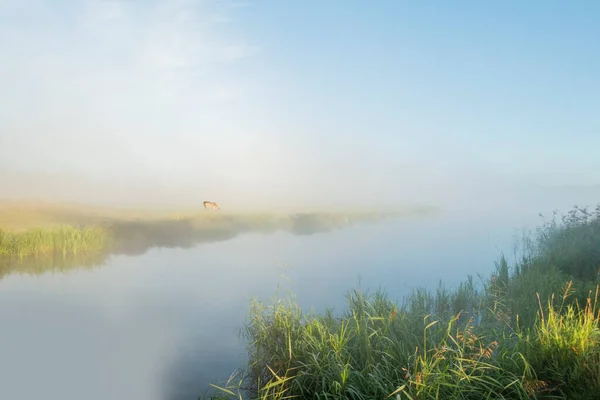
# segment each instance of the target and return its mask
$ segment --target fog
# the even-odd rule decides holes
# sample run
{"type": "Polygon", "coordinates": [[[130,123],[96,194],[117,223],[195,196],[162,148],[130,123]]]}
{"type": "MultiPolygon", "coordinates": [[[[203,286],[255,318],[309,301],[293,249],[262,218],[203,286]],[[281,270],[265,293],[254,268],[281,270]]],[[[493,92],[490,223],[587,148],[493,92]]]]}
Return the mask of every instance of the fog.
{"type": "Polygon", "coordinates": [[[483,9],[472,7],[464,15],[442,6],[380,2],[378,7],[316,2],[165,1],[1,1],[0,6],[0,88],[0,198],[22,198],[132,205],[190,205],[213,199],[228,208],[246,206],[390,206],[416,203],[457,207],[542,205],[550,192],[564,200],[597,198],[600,168],[598,127],[600,56],[590,53],[600,34],[592,13],[553,3],[540,12],[535,6],[509,2],[483,9]],[[562,29],[550,28],[560,21],[562,29]]]}
{"type": "Polygon", "coordinates": [[[246,365],[245,343],[235,332],[247,321],[248,297],[267,299],[275,289],[293,288],[304,310],[344,309],[346,290],[358,282],[366,289],[384,288],[398,302],[419,286],[435,291],[441,281],[451,290],[470,276],[489,277],[502,253],[511,265],[519,259],[523,236],[554,209],[564,212],[573,205],[594,207],[600,200],[600,1],[509,0],[493,2],[298,0],[0,0],[0,287],[0,398],[91,399],[195,399],[212,383],[222,385],[232,371],[246,365]],[[384,209],[429,205],[449,212],[409,213],[390,220],[376,215],[335,215],[301,210],[384,209]],[[42,201],[128,207],[124,212],[88,207],[35,207],[42,201]],[[218,202],[225,216],[182,209],[201,206],[205,200],[218,202]],[[292,210],[296,215],[231,215],[240,210],[292,210]],[[144,207],[173,208],[164,214],[141,211],[144,207]]]}

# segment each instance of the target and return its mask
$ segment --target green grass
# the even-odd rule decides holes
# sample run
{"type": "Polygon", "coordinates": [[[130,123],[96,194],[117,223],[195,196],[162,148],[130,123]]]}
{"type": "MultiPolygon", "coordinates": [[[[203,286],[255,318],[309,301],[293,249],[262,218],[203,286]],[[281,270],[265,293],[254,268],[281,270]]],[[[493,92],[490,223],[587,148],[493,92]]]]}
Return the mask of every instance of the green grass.
{"type": "Polygon", "coordinates": [[[52,254],[58,254],[64,257],[74,255],[84,252],[95,252],[103,250],[107,247],[110,241],[110,234],[105,228],[94,226],[79,227],[67,226],[63,226],[51,229],[43,229],[39,228],[17,233],[5,232],[0,230],[0,257],[4,257],[12,259],[21,259],[29,257],[37,257],[52,254]]]}
{"type": "Polygon", "coordinates": [[[339,316],[330,311],[320,314],[302,312],[292,295],[275,297],[270,305],[253,299],[248,320],[241,333],[248,346],[248,366],[220,385],[214,385],[213,399],[247,398],[260,399],[543,399],[557,398],[596,399],[600,390],[600,323],[598,274],[600,266],[600,207],[592,214],[585,209],[576,208],[566,216],[554,218],[526,238],[522,260],[511,266],[502,256],[490,277],[479,283],[470,278],[454,290],[447,289],[442,284],[434,291],[419,289],[401,303],[391,301],[384,292],[365,293],[358,289],[349,292],[347,309],[339,316]]]}
{"type": "Polygon", "coordinates": [[[12,273],[40,274],[50,271],[64,271],[68,269],[101,265],[106,259],[114,242],[114,237],[111,231],[103,227],[91,225],[82,227],[68,226],[60,226],[53,228],[42,228],[32,229],[20,232],[5,232],[0,229],[0,278],[12,273]]]}
{"type": "Polygon", "coordinates": [[[45,269],[50,270],[76,268],[78,261],[83,265],[89,265],[89,259],[97,260],[105,259],[111,254],[139,255],[154,247],[188,248],[204,243],[230,239],[247,232],[259,232],[266,233],[281,230],[300,235],[308,235],[345,227],[357,222],[371,222],[387,218],[415,214],[427,214],[432,209],[421,207],[407,208],[400,212],[356,212],[250,213],[210,212],[203,209],[161,210],[142,209],[136,210],[34,202],[5,202],[0,202],[0,277],[13,272],[43,273],[45,269]],[[102,253],[99,258],[95,253],[102,253]]]}

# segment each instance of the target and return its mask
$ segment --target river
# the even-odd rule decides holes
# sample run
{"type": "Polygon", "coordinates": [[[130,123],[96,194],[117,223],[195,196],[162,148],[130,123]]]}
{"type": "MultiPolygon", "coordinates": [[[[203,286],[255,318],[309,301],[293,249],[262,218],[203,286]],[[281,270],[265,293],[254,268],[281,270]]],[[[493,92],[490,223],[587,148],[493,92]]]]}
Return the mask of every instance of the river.
{"type": "Polygon", "coordinates": [[[234,238],[186,249],[152,249],[139,256],[114,255],[101,267],[35,274],[9,274],[0,281],[0,399],[104,399],[195,399],[207,389],[208,383],[223,383],[236,368],[246,365],[244,346],[237,334],[249,310],[248,297],[255,296],[268,300],[280,284],[283,290],[292,289],[303,308],[321,310],[327,307],[344,308],[346,290],[358,286],[369,289],[383,288],[398,301],[416,286],[435,288],[441,279],[449,288],[471,275],[488,275],[503,250],[510,259],[519,228],[534,226],[541,221],[533,211],[519,214],[487,211],[477,214],[469,211],[450,212],[360,224],[326,233],[299,235],[284,232],[268,233],[247,233],[234,238]]]}

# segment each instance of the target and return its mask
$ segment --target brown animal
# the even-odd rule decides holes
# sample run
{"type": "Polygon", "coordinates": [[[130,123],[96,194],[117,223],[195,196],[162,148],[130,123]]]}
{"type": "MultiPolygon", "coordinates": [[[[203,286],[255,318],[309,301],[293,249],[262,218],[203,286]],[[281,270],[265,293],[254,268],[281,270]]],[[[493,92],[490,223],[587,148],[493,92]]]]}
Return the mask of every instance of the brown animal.
{"type": "Polygon", "coordinates": [[[204,201],[203,204],[205,209],[210,209],[216,211],[220,210],[220,208],[217,203],[209,201],[204,201]]]}

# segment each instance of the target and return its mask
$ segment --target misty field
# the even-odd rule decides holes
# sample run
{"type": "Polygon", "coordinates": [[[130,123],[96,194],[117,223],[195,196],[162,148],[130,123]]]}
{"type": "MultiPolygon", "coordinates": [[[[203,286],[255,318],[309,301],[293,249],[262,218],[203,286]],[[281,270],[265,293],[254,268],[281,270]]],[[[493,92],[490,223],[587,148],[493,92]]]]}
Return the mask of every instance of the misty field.
{"type": "Polygon", "coordinates": [[[285,213],[247,212],[233,213],[208,211],[203,208],[172,210],[108,208],[78,205],[32,202],[0,202],[0,270],[3,275],[12,271],[42,271],[42,267],[67,268],[77,266],[79,260],[82,265],[89,265],[89,261],[100,264],[111,254],[139,255],[154,247],[189,248],[202,243],[226,240],[248,232],[267,232],[285,231],[298,235],[307,235],[344,227],[357,222],[375,221],[400,215],[431,212],[426,208],[414,208],[394,213],[372,212],[342,212],[320,211],[297,213],[285,213]]]}
{"type": "Polygon", "coordinates": [[[215,387],[211,399],[248,398],[257,399],[504,399],[596,399],[600,390],[600,306],[599,302],[600,242],[600,207],[593,212],[577,207],[563,217],[557,215],[523,240],[522,259],[510,267],[504,257],[500,259],[493,274],[480,282],[470,278],[451,291],[440,284],[436,291],[417,290],[400,304],[390,300],[384,292],[364,293],[359,289],[349,292],[347,310],[339,316],[330,311],[323,314],[303,313],[292,296],[274,297],[272,305],[253,300],[248,323],[241,332],[247,343],[249,365],[215,387]]]}

